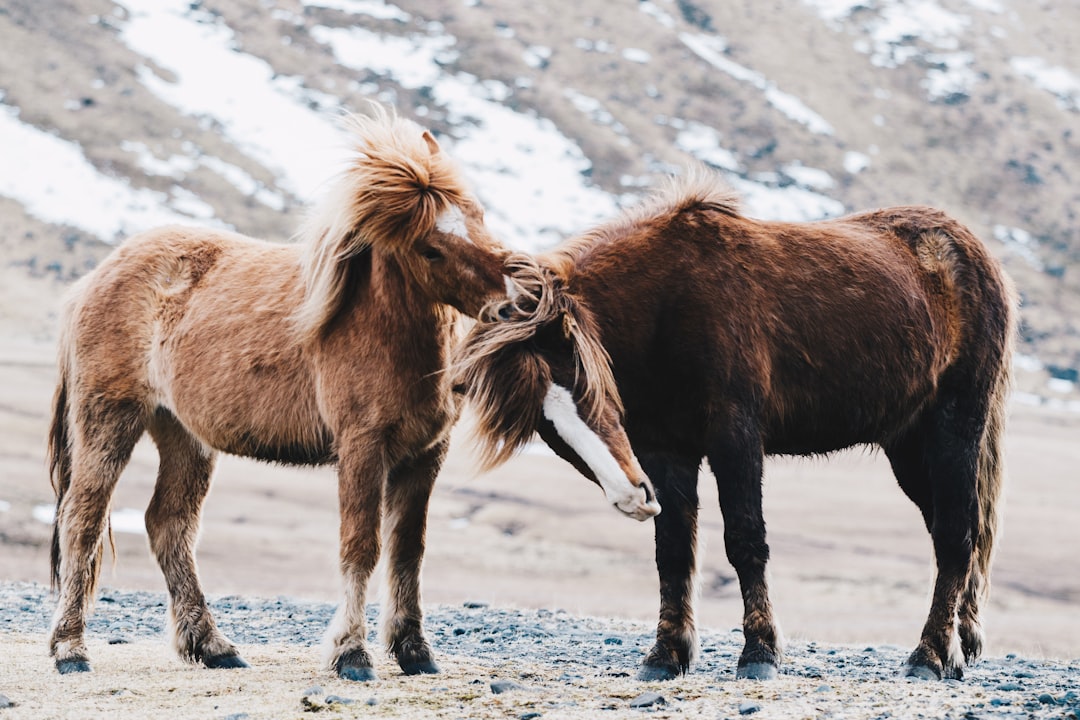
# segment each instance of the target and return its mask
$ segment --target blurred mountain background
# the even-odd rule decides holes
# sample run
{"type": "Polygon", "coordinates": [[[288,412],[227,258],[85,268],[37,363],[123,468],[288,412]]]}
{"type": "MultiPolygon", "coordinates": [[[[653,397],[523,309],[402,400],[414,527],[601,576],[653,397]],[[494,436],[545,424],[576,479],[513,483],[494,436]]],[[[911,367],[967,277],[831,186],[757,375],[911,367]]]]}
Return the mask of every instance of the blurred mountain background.
{"type": "Polygon", "coordinates": [[[645,0],[519,3],[508,0],[140,0],[1,0],[0,25],[0,305],[6,331],[51,336],[60,286],[87,271],[118,241],[137,230],[171,221],[218,224],[259,237],[288,241],[306,205],[344,156],[335,117],[375,98],[432,129],[465,167],[498,235],[515,248],[541,249],[610,216],[640,197],[659,176],[701,161],[726,171],[752,216],[806,220],[887,205],[917,203],[938,206],[971,226],[1005,263],[1022,293],[1021,389],[1027,402],[1077,406],[1080,330],[1080,4],[1062,1],[978,0],[645,0]]]}
{"type": "MultiPolygon", "coordinates": [[[[915,203],[938,206],[971,226],[1003,261],[1023,296],[1018,378],[1008,436],[1010,492],[988,623],[994,653],[1012,649],[1074,658],[1080,645],[1080,495],[1075,479],[1080,447],[1080,2],[1040,0],[588,0],[523,3],[493,0],[0,0],[0,579],[46,582],[53,501],[44,460],[59,300],[66,288],[133,232],[168,222],[211,224],[278,241],[289,242],[308,204],[348,155],[337,119],[374,99],[432,129],[464,168],[486,208],[489,225],[509,246],[541,250],[636,203],[660,177],[701,161],[724,172],[754,217],[810,220],[881,206],[915,203]]],[[[605,507],[598,490],[537,444],[497,471],[479,476],[464,437],[454,442],[431,503],[424,597],[433,602],[489,601],[638,618],[655,617],[657,588],[650,525],[630,522],[605,507]]],[[[858,449],[826,460],[769,459],[765,492],[777,609],[792,636],[844,642],[912,642],[926,609],[932,549],[917,509],[899,493],[885,458],[858,449]]],[[[338,599],[336,483],[331,469],[281,468],[223,457],[206,510],[198,560],[207,591],[338,599]]],[[[162,576],[147,552],[141,513],[154,487],[157,452],[144,440],[116,490],[112,516],[120,561],[103,583],[163,590],[162,576]]],[[[702,477],[702,541],[700,622],[713,628],[737,625],[743,604],[724,552],[714,483],[702,477]]]]}

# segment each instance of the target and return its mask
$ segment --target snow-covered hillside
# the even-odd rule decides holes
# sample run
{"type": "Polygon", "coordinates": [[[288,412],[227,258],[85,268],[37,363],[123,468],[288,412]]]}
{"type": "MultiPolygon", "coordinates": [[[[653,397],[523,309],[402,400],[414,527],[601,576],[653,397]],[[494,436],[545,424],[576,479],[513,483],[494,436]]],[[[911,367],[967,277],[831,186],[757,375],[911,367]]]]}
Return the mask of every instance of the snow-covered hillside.
{"type": "Polygon", "coordinates": [[[113,243],[141,229],[172,222],[211,224],[286,239],[299,224],[297,215],[348,156],[339,116],[375,99],[430,127],[466,170],[497,234],[510,246],[537,251],[613,215],[638,199],[659,176],[702,162],[725,172],[753,217],[810,221],[873,205],[915,202],[938,205],[970,223],[999,252],[1025,292],[1026,353],[1037,357],[1050,397],[1071,398],[1080,362],[1080,286],[1068,266],[1079,261],[1080,75],[1071,27],[1080,14],[1065,3],[1059,32],[1052,1],[1036,7],[1012,0],[794,0],[745,10],[719,0],[648,0],[616,4],[587,0],[555,11],[501,0],[304,0],[77,0],[53,17],[29,0],[18,0],[0,18],[0,203],[13,200],[30,223],[113,243]]]}
{"type": "MultiPolygon", "coordinates": [[[[268,60],[236,49],[234,31],[219,17],[185,0],[118,0],[110,22],[119,29],[119,40],[145,60],[135,68],[139,82],[164,102],[214,128],[243,153],[274,173],[275,187],[264,187],[241,169],[212,157],[190,141],[183,155],[158,156],[144,144],[130,141],[121,148],[138,156],[136,164],[144,173],[176,179],[168,194],[140,188],[140,177],[119,178],[95,168],[76,144],[20,121],[19,107],[0,105],[0,143],[14,150],[0,169],[0,193],[21,202],[29,213],[47,222],[75,226],[108,241],[166,222],[230,223],[184,186],[184,173],[200,165],[217,173],[243,193],[275,209],[285,194],[309,202],[340,164],[346,148],[336,120],[347,109],[337,97],[311,87],[305,77],[279,74],[268,60]],[[25,168],[34,167],[35,177],[28,183],[25,168]]],[[[451,68],[462,50],[439,22],[412,23],[413,16],[394,5],[373,0],[304,0],[303,6],[340,9],[341,26],[317,24],[308,28],[311,37],[331,50],[336,61],[361,73],[373,72],[408,90],[425,89],[432,105],[443,109],[451,130],[445,144],[466,169],[489,212],[491,225],[512,245],[536,250],[616,214],[620,203],[634,202],[635,194],[611,194],[588,181],[592,161],[549,118],[513,109],[515,87],[451,68]],[[365,19],[396,20],[396,32],[380,32],[364,27],[365,19]]],[[[814,190],[832,182],[803,183],[797,172],[781,184],[776,177],[740,177],[738,162],[715,162],[722,148],[719,133],[699,126],[698,140],[676,143],[691,157],[730,171],[751,215],[803,221],[842,213],[843,204],[814,190]]],[[[683,34],[679,39],[720,69],[760,89],[779,110],[819,132],[832,133],[827,122],[759,74],[722,60],[715,50],[723,38],[683,34]]],[[[279,8],[266,11],[272,19],[303,24],[303,16],[279,8]]],[[[641,3],[642,11],[671,23],[670,17],[652,3],[641,3]]],[[[677,117],[659,120],[682,132],[695,126],[677,117]]],[[[575,105],[591,113],[590,99],[575,93],[575,105]]],[[[650,63],[649,54],[631,55],[637,63],[650,63]]],[[[425,108],[406,108],[422,120],[425,108]]],[[[386,93],[374,93],[376,99],[393,101],[386,93]]],[[[68,109],[74,113],[83,110],[76,101],[68,109]]],[[[88,16],[87,24],[100,22],[100,17],[88,16]]],[[[528,50],[541,58],[544,49],[528,50]]],[[[594,122],[611,122],[594,114],[594,122]]]]}

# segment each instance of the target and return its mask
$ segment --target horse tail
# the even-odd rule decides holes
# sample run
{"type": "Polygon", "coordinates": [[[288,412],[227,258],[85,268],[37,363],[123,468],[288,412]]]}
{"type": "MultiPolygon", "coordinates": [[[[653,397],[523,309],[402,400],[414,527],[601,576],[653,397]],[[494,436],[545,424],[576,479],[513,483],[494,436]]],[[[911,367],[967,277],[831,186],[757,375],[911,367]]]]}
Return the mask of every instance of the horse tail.
{"type": "Polygon", "coordinates": [[[1012,383],[1012,360],[1015,330],[1015,306],[1011,289],[1005,288],[1005,335],[1001,358],[990,392],[987,418],[979,449],[977,469],[977,488],[979,509],[978,532],[975,545],[975,569],[981,582],[976,588],[977,601],[981,602],[988,595],[990,584],[990,570],[1001,519],[1001,502],[1004,474],[1004,433],[1007,411],[1007,402],[1012,383]]]}
{"type": "MultiPolygon", "coordinates": [[[[73,291],[64,309],[57,355],[57,385],[54,393],[47,451],[49,475],[56,499],[50,555],[50,584],[53,591],[60,588],[60,570],[64,549],[61,539],[61,529],[63,501],[71,486],[73,477],[71,410],[72,354],[70,336],[73,332],[72,316],[75,311],[76,297],[73,291]]],[[[95,558],[91,565],[92,571],[90,586],[91,594],[96,589],[104,550],[103,544],[99,544],[95,558]]],[[[114,569],[117,562],[115,540],[110,515],[106,512],[106,532],[114,569]]]]}
{"type": "Polygon", "coordinates": [[[48,438],[48,456],[50,480],[56,497],[56,509],[54,515],[51,551],[51,586],[54,591],[59,587],[60,574],[61,548],[59,526],[62,501],[71,483],[72,469],[68,407],[69,370],[66,355],[63,351],[65,343],[61,338],[61,351],[59,355],[58,381],[53,399],[52,416],[48,438]]]}

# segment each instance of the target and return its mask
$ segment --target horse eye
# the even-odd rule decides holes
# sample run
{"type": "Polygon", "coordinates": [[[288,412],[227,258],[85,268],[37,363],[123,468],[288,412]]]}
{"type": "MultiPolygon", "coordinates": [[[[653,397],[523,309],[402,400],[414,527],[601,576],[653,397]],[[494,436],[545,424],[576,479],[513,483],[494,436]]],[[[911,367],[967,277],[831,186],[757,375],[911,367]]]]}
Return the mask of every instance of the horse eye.
{"type": "Polygon", "coordinates": [[[421,252],[423,258],[432,262],[443,259],[443,254],[438,250],[432,247],[428,247],[421,252]]]}

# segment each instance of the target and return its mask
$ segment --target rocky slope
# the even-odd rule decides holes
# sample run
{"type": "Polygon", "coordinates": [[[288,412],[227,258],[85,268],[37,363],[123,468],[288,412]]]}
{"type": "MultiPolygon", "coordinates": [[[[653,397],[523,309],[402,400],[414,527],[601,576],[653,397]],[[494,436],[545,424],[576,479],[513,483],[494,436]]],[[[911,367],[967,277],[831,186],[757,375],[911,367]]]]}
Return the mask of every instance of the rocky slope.
{"type": "Polygon", "coordinates": [[[975,0],[787,0],[771,3],[676,0],[612,3],[593,0],[549,6],[500,0],[243,0],[233,1],[68,0],[46,6],[30,0],[7,0],[0,10],[0,260],[6,285],[0,301],[8,317],[28,326],[53,303],[27,307],[23,299],[58,291],[32,277],[72,278],[87,270],[115,241],[141,228],[173,220],[229,225],[249,234],[286,240],[296,228],[300,212],[341,157],[334,116],[375,98],[435,129],[468,170],[496,228],[509,243],[530,250],[548,245],[631,204],[657,176],[700,160],[725,170],[755,216],[809,219],[875,206],[916,202],[941,206],[969,224],[994,247],[1016,279],[1024,298],[1022,365],[1031,401],[1075,402],[1080,353],[1080,236],[1077,232],[1080,162],[1079,5],[1063,1],[975,0]]]}

